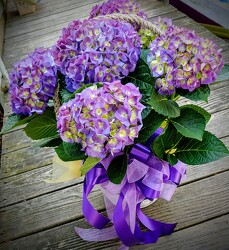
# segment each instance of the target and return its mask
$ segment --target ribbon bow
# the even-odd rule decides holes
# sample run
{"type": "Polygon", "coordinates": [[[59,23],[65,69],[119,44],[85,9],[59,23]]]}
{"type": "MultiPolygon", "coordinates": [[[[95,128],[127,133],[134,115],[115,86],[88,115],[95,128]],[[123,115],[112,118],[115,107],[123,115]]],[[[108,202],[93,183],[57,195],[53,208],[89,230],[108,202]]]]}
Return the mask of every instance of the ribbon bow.
{"type": "MultiPolygon", "coordinates": [[[[101,241],[113,239],[119,237],[123,244],[123,247],[129,247],[138,244],[146,244],[155,243],[160,235],[167,235],[172,233],[176,225],[157,221],[143,214],[140,206],[142,202],[147,199],[152,200],[159,198],[170,200],[177,186],[185,176],[186,170],[186,165],[180,162],[172,166],[154,156],[147,147],[137,143],[132,149],[129,156],[129,162],[126,175],[121,184],[114,184],[108,180],[106,170],[114,157],[110,156],[103,160],[88,172],[85,177],[83,195],[83,203],[82,207],[83,213],[88,222],[97,229],[84,229],[76,227],[75,230],[82,239],[89,241],[101,241]],[[108,218],[99,213],[91,204],[88,199],[88,196],[96,184],[100,184],[104,195],[104,199],[108,218]],[[147,233],[140,230],[140,221],[148,229],[147,233]],[[109,222],[113,222],[113,226],[104,228],[109,222]]],[[[152,141],[155,137],[155,133],[150,139],[152,141]]]]}

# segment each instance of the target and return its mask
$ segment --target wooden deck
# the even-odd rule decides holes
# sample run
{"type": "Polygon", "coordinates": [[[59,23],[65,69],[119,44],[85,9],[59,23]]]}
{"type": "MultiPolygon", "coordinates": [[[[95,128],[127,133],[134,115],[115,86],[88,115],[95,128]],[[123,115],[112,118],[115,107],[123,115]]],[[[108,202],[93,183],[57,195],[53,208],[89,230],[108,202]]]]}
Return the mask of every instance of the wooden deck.
{"type": "MultiPolygon", "coordinates": [[[[35,149],[30,147],[32,141],[26,137],[20,128],[13,131],[3,136],[3,142],[0,177],[0,249],[20,250],[79,249],[117,249],[120,244],[117,240],[97,243],[85,242],[75,235],[73,228],[77,226],[87,227],[81,211],[82,178],[61,184],[48,184],[44,180],[48,178],[52,165],[53,149],[35,149]]],[[[171,236],[161,237],[155,245],[137,246],[130,249],[215,249],[229,249],[229,159],[225,158],[219,161],[205,165],[188,167],[187,179],[176,191],[171,202],[160,200],[143,210],[148,215],[159,220],[169,222],[178,222],[175,232],[171,236]]],[[[58,0],[41,1],[37,6],[35,14],[19,17],[11,0],[8,7],[8,18],[6,26],[4,52],[3,59],[8,70],[12,67],[13,63],[17,61],[37,47],[48,47],[52,45],[60,34],[61,29],[74,19],[87,17],[93,5],[103,1],[89,0],[85,1],[79,0],[70,0],[66,1],[58,0]]],[[[209,104],[201,103],[212,115],[212,119],[207,129],[215,134],[229,146],[229,122],[228,109],[229,81],[213,86],[209,104]]],[[[140,0],[139,2],[150,18],[160,16],[172,18],[175,24],[196,30],[200,35],[211,38],[222,48],[225,61],[229,64],[229,44],[215,36],[170,5],[165,5],[163,1],[151,0],[140,0]]],[[[95,207],[101,211],[104,210],[103,200],[99,191],[95,190],[91,198],[95,207]]],[[[5,119],[11,113],[8,102],[5,106],[5,119]]]]}

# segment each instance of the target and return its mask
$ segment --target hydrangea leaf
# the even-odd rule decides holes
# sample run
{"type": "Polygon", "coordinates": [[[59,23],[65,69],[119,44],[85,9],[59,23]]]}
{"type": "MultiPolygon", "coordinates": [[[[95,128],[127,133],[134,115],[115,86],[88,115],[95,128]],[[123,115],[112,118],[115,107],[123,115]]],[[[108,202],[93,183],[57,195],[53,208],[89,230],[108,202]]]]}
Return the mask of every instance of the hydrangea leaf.
{"type": "Polygon", "coordinates": [[[158,94],[154,88],[151,94],[151,98],[148,102],[149,106],[150,104],[154,110],[160,114],[165,116],[175,118],[173,117],[178,117],[180,114],[180,109],[177,103],[174,101],[170,99],[167,99],[167,97],[163,95],[158,94]]]}
{"type": "Polygon", "coordinates": [[[181,160],[181,161],[190,165],[195,165],[204,164],[210,162],[215,161],[221,158],[229,155],[229,152],[225,145],[214,135],[207,131],[205,131],[202,141],[199,141],[195,139],[183,138],[182,139],[179,143],[177,147],[177,149],[175,153],[176,157],[181,160]]]}
{"type": "Polygon", "coordinates": [[[63,143],[59,145],[59,146],[55,148],[55,150],[61,160],[66,161],[71,161],[85,159],[85,153],[80,149],[82,148],[80,144],[76,143],[70,144],[72,143],[63,142],[63,143]]]}
{"type": "Polygon", "coordinates": [[[140,59],[141,58],[147,65],[147,57],[150,51],[150,49],[141,49],[140,59]]]}
{"type": "Polygon", "coordinates": [[[28,137],[29,137],[34,140],[39,140],[39,139],[51,137],[57,135],[56,118],[53,109],[49,108],[51,109],[44,110],[46,111],[41,115],[37,116],[37,117],[30,121],[24,129],[24,130],[28,137]]]}
{"type": "Polygon", "coordinates": [[[174,153],[179,142],[183,137],[172,124],[169,124],[164,130],[162,134],[155,139],[151,146],[152,151],[161,159],[168,161],[170,161],[171,157],[169,156],[172,155],[174,156],[172,160],[175,162],[175,157],[174,153]]]}
{"type": "Polygon", "coordinates": [[[190,107],[186,107],[181,109],[181,113],[179,117],[171,119],[171,122],[180,133],[184,136],[190,138],[194,138],[198,140],[202,140],[206,124],[204,116],[190,107]]]}
{"type": "Polygon", "coordinates": [[[74,98],[73,94],[67,90],[66,89],[62,89],[60,93],[62,101],[62,103],[68,102],[70,99],[74,98]]]}
{"type": "MultiPolygon", "coordinates": [[[[61,93],[62,102],[65,103],[69,101],[69,100],[74,98],[77,93],[80,93],[85,89],[94,85],[95,85],[95,84],[85,84],[83,85],[73,93],[68,91],[69,90],[63,89],[61,90],[60,95],[61,93]]],[[[100,83],[95,83],[97,84],[96,85],[98,88],[104,85],[100,83]]]]}
{"type": "Polygon", "coordinates": [[[110,181],[116,184],[120,184],[122,181],[126,173],[127,167],[127,156],[126,154],[115,157],[113,160],[112,160],[108,168],[107,173],[108,177],[110,181]]]}
{"type": "Polygon", "coordinates": [[[91,169],[98,163],[102,160],[101,158],[91,157],[89,155],[85,161],[83,165],[82,165],[80,170],[81,170],[82,175],[86,174],[90,169],[91,169]]]}
{"type": "Polygon", "coordinates": [[[171,154],[167,154],[167,159],[169,164],[171,165],[175,165],[178,161],[178,160],[175,155],[171,154]]]}
{"type": "Polygon", "coordinates": [[[7,120],[4,124],[0,134],[3,134],[7,132],[16,127],[26,124],[36,117],[39,116],[35,113],[31,116],[18,115],[14,114],[10,115],[7,120]]]}
{"type": "Polygon", "coordinates": [[[166,118],[162,115],[158,114],[155,110],[151,110],[151,111],[145,119],[143,119],[143,126],[139,133],[139,136],[135,140],[136,143],[145,143],[148,138],[155,132],[157,128],[159,128],[162,123],[165,119],[166,118]]]}
{"type": "Polygon", "coordinates": [[[188,104],[180,107],[182,111],[183,108],[190,108],[196,111],[204,116],[206,124],[210,121],[211,117],[211,114],[201,107],[196,105],[190,104],[188,104]]]}
{"type": "Polygon", "coordinates": [[[59,146],[62,142],[62,141],[59,136],[60,135],[55,135],[55,136],[47,138],[44,138],[39,140],[32,144],[33,149],[34,148],[39,147],[54,147],[59,146]]]}
{"type": "Polygon", "coordinates": [[[224,81],[229,80],[229,64],[225,64],[223,68],[221,69],[217,78],[215,82],[213,83],[218,83],[224,81]]]}
{"type": "Polygon", "coordinates": [[[148,99],[149,101],[151,91],[153,87],[154,81],[154,79],[152,78],[150,70],[147,64],[141,59],[139,59],[138,63],[137,63],[135,71],[131,73],[126,77],[122,80],[122,84],[123,82],[124,84],[130,82],[132,83],[139,88],[140,93],[141,91],[142,97],[141,102],[146,103],[148,99]]]}
{"type": "Polygon", "coordinates": [[[182,136],[171,123],[168,127],[163,134],[156,138],[151,147],[153,151],[158,157],[171,163],[175,162],[176,158],[187,164],[192,165],[198,165],[210,162],[215,161],[225,156],[229,155],[229,152],[225,145],[214,135],[207,131],[205,131],[203,136],[202,141],[195,139],[182,136]]]}
{"type": "Polygon", "coordinates": [[[151,106],[147,105],[146,106],[143,110],[141,114],[142,118],[143,119],[147,117],[150,113],[152,109],[151,106]]]}
{"type": "Polygon", "coordinates": [[[178,94],[190,100],[195,101],[205,101],[206,103],[208,102],[208,98],[210,94],[210,89],[208,85],[204,85],[200,87],[191,92],[187,91],[189,90],[178,89],[176,90],[177,94],[178,94]]]}

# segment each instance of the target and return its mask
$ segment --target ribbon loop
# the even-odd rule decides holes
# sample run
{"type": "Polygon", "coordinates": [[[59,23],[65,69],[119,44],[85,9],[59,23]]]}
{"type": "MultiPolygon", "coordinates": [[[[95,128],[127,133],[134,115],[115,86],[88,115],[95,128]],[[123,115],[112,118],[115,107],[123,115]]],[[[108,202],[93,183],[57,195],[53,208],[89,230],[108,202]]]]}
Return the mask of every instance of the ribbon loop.
{"type": "Polygon", "coordinates": [[[104,239],[112,239],[118,236],[122,242],[127,248],[136,244],[144,244],[155,243],[160,235],[167,235],[172,233],[176,225],[157,221],[144,215],[140,208],[141,202],[146,199],[154,200],[160,197],[165,199],[170,200],[177,186],[185,176],[186,172],[186,165],[179,161],[176,165],[172,166],[154,156],[150,151],[149,146],[152,142],[162,131],[158,129],[150,138],[146,144],[149,147],[139,144],[134,145],[130,153],[129,162],[126,175],[121,184],[117,185],[109,182],[106,171],[110,162],[115,157],[110,156],[102,161],[89,171],[86,175],[84,183],[83,200],[83,213],[88,222],[96,228],[91,231],[87,229],[74,228],[81,238],[88,240],[97,241],[104,239]],[[105,205],[109,219],[100,214],[91,204],[88,199],[88,196],[96,184],[100,184],[104,194],[105,205]],[[138,223],[142,223],[149,231],[145,232],[141,231],[138,223]],[[113,227],[108,228],[104,228],[111,220],[113,227]],[[98,232],[95,230],[102,229],[102,232],[107,233],[105,236],[98,232]],[[90,232],[94,232],[97,234],[90,237],[90,232]]]}

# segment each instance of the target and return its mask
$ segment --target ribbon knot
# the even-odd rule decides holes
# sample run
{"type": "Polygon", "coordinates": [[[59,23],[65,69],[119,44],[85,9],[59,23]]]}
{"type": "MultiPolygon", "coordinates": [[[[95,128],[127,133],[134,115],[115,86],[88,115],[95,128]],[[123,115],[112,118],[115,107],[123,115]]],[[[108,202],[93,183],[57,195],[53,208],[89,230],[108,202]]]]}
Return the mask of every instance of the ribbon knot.
{"type": "MultiPolygon", "coordinates": [[[[119,237],[123,244],[128,247],[137,244],[144,244],[155,243],[159,236],[172,233],[176,225],[157,221],[144,215],[140,208],[141,202],[147,199],[153,200],[159,198],[170,200],[177,186],[184,177],[186,173],[186,165],[179,161],[175,166],[171,166],[166,162],[161,160],[154,156],[146,146],[137,143],[132,149],[129,156],[129,162],[126,175],[120,185],[114,184],[109,181],[106,174],[106,170],[114,157],[110,156],[98,164],[87,173],[84,181],[83,202],[83,213],[88,222],[97,229],[88,229],[74,228],[83,240],[94,241],[107,240],[119,237]],[[100,184],[102,190],[104,195],[104,199],[108,218],[100,214],[91,204],[88,199],[88,195],[96,184],[100,184]],[[148,233],[140,230],[140,222],[148,229],[148,233]],[[109,222],[113,223],[113,227],[104,228],[109,222]]],[[[151,139],[156,137],[154,134],[151,139]]]]}

